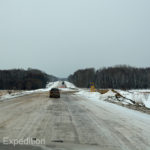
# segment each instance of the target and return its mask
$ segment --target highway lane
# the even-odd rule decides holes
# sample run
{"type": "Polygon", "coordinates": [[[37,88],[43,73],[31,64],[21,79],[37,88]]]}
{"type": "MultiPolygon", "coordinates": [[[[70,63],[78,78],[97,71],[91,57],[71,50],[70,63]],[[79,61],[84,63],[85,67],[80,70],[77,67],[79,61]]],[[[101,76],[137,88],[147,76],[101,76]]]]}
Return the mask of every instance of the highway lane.
{"type": "MultiPolygon", "coordinates": [[[[40,146],[41,149],[76,149],[84,149],[121,150],[142,150],[140,149],[149,150],[150,148],[150,116],[142,113],[127,109],[117,105],[102,101],[97,102],[68,93],[62,94],[60,99],[52,99],[48,98],[48,93],[47,92],[43,93],[37,93],[20,97],[7,101],[0,102],[0,143],[4,143],[2,138],[7,137],[10,139],[25,139],[29,137],[39,139],[45,139],[45,145],[40,146]]],[[[7,146],[0,144],[0,149],[3,148],[9,149],[11,146],[7,146]]],[[[19,146],[14,148],[19,150],[19,146]]],[[[22,149],[27,147],[26,146],[22,146],[22,149]]],[[[29,148],[31,149],[36,147],[29,148]]]]}

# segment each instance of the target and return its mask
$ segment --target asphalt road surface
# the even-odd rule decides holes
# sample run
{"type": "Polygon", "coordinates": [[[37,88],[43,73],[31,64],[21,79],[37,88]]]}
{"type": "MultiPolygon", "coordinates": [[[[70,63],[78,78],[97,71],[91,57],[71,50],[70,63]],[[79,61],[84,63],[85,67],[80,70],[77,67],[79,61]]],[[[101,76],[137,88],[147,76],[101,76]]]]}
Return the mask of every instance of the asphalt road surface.
{"type": "Polygon", "coordinates": [[[77,149],[96,150],[150,150],[150,116],[142,113],[127,109],[117,105],[102,101],[98,102],[79,97],[73,94],[61,94],[61,99],[52,99],[48,98],[48,93],[36,93],[34,94],[28,95],[10,100],[0,102],[0,149],[15,150],[24,150],[28,149],[33,150],[46,150],[50,149],[55,150],[73,150],[77,149]],[[14,147],[12,144],[8,145],[2,144],[5,137],[11,140],[15,139],[19,139],[34,138],[34,140],[41,139],[45,139],[45,144],[39,146],[25,145],[18,145],[14,147]]]}

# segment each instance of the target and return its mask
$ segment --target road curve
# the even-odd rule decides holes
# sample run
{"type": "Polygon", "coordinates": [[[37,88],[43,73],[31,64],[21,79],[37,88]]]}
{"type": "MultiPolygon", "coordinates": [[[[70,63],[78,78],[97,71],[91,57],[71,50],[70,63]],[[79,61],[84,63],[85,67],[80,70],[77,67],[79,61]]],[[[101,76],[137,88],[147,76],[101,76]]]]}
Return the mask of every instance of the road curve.
{"type": "MultiPolygon", "coordinates": [[[[3,143],[3,138],[7,137],[10,139],[25,139],[30,137],[38,139],[45,139],[46,145],[39,146],[42,149],[66,149],[72,150],[76,148],[78,149],[88,149],[111,150],[150,150],[150,116],[142,113],[127,109],[117,105],[102,101],[96,101],[87,99],[77,96],[73,94],[62,94],[60,99],[48,99],[48,93],[35,93],[37,94],[32,94],[6,101],[0,102],[0,143],[3,143]]],[[[10,145],[6,146],[7,145],[0,144],[0,150],[5,148],[8,150],[12,147],[10,145]]],[[[33,147],[28,149],[35,149],[33,147]]],[[[26,149],[26,147],[21,147],[26,149]]]]}

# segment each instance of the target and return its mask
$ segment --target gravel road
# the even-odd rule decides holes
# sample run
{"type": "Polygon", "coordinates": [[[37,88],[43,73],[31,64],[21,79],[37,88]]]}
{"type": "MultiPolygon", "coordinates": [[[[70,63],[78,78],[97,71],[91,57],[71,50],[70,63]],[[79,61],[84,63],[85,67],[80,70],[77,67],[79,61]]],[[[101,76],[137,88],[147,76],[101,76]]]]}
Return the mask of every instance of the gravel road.
{"type": "Polygon", "coordinates": [[[48,99],[48,93],[37,93],[20,97],[14,99],[1,102],[0,103],[0,149],[5,149],[9,150],[14,149],[20,149],[19,145],[14,148],[12,145],[6,145],[2,144],[4,136],[10,139],[25,139],[29,137],[39,139],[45,139],[45,144],[38,147],[34,146],[22,146],[21,150],[28,149],[41,149],[45,150],[49,149],[70,150],[79,149],[85,149],[114,150],[150,150],[150,115],[139,112],[118,106],[117,105],[102,101],[98,102],[79,97],[73,94],[69,93],[62,94],[60,99],[48,99]]]}

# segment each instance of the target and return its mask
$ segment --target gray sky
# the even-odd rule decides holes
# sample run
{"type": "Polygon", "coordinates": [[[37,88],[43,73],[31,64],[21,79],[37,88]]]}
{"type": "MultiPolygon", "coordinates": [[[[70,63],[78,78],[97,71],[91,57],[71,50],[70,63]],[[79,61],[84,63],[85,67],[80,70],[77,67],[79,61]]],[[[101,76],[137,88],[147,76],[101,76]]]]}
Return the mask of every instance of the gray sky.
{"type": "Polygon", "coordinates": [[[48,73],[61,77],[66,77],[78,69],[89,67],[99,68],[105,66],[110,66],[118,64],[126,64],[134,66],[143,67],[150,66],[150,0],[0,0],[0,69],[21,68],[26,68],[31,67],[40,69],[48,73]]]}

